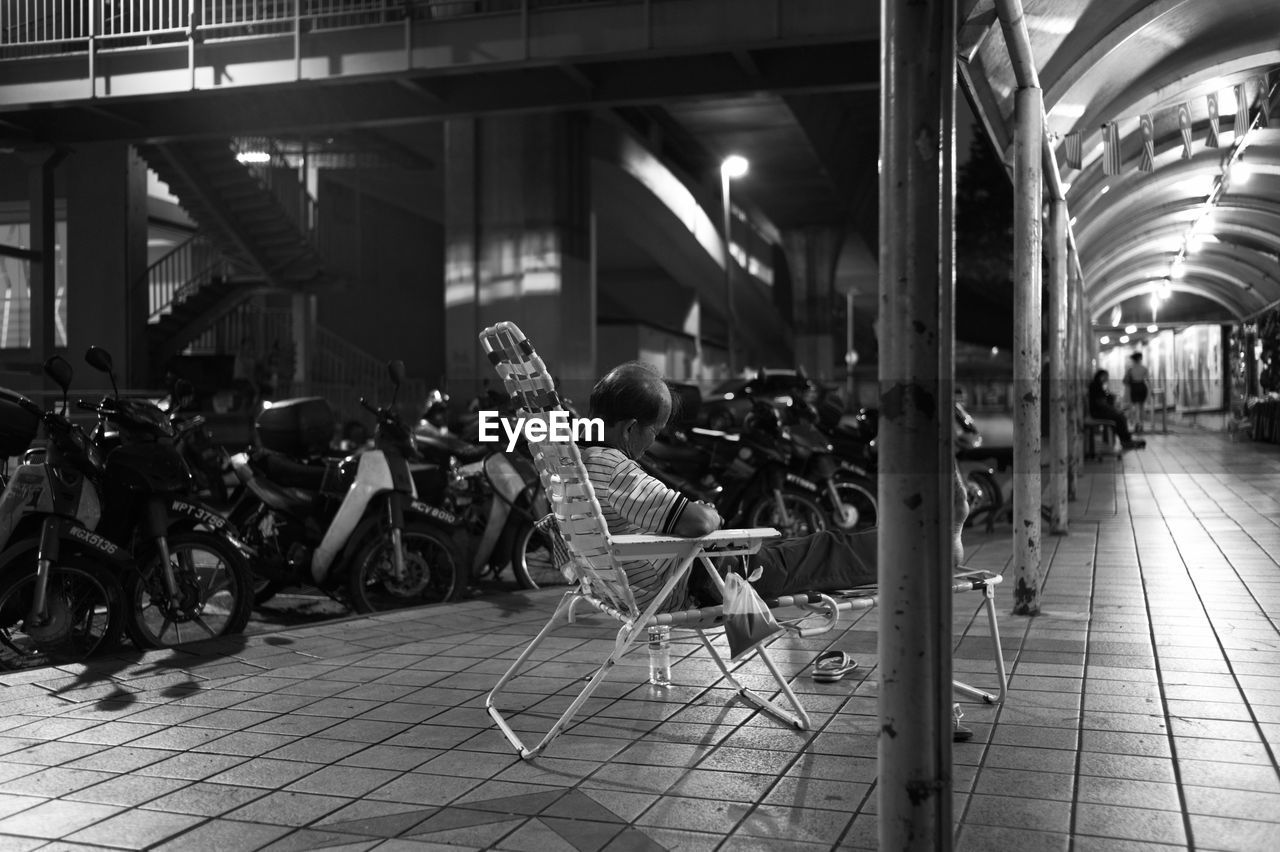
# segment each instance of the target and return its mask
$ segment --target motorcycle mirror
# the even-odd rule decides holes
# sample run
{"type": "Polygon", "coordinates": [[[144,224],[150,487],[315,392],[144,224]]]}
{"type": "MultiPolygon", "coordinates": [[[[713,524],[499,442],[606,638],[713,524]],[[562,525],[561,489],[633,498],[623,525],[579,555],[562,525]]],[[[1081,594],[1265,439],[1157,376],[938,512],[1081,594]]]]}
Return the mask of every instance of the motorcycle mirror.
{"type": "Polygon", "coordinates": [[[397,359],[388,362],[387,366],[389,375],[393,383],[393,393],[392,404],[394,405],[397,398],[400,387],[405,377],[405,366],[402,360],[397,359]]]}
{"type": "Polygon", "coordinates": [[[113,360],[109,352],[102,348],[95,345],[89,347],[85,355],[86,362],[97,371],[107,373],[111,381],[114,395],[119,396],[117,385],[113,370],[113,360]]]}
{"type": "Polygon", "coordinates": [[[45,360],[43,367],[44,373],[58,385],[63,394],[63,413],[65,414],[68,408],[68,396],[70,384],[73,376],[73,369],[70,363],[60,355],[55,355],[45,360]]]}
{"type": "Polygon", "coordinates": [[[180,407],[193,397],[195,393],[194,385],[188,380],[184,379],[178,379],[174,385],[173,392],[172,407],[176,409],[180,407]]]}

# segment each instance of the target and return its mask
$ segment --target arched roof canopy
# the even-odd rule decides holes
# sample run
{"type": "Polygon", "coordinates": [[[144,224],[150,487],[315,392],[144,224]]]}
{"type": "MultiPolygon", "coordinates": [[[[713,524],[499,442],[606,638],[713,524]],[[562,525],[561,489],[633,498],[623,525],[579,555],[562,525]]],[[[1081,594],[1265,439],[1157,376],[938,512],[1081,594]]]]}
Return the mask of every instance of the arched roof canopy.
{"type": "MultiPolygon", "coordinates": [[[[1056,0],[1022,0],[1024,19],[1044,98],[1047,131],[1060,169],[1086,290],[1087,311],[1095,316],[1157,290],[1202,296],[1206,322],[1220,319],[1216,305],[1244,319],[1280,301],[1280,43],[1280,4],[1270,0],[1112,0],[1106,3],[1063,3],[1056,0]],[[1119,170],[1105,168],[1102,125],[1114,122],[1119,140],[1119,170]],[[1217,127],[1216,146],[1210,146],[1211,124],[1217,127]],[[1210,96],[1216,99],[1216,114],[1211,116],[1210,96]]],[[[960,30],[961,77],[989,137],[1010,163],[1017,81],[992,0],[962,2],[960,30]]]]}

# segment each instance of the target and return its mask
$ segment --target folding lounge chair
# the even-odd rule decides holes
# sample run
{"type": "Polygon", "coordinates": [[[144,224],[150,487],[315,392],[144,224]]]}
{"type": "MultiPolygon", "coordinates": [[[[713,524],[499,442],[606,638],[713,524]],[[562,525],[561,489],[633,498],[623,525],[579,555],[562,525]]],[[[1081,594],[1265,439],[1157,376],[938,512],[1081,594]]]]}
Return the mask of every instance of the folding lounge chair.
{"type": "MultiPolygon", "coordinates": [[[[486,709],[518,753],[527,760],[541,753],[571,722],[617,662],[637,644],[644,644],[651,624],[694,631],[726,679],[743,699],[802,731],[810,726],[809,716],[761,642],[749,652],[763,662],[791,710],[740,684],[705,631],[725,623],[722,606],[671,612],[658,612],[697,562],[720,591],[724,584],[710,557],[755,554],[763,541],[780,536],[770,528],[723,530],[695,539],[658,535],[610,535],[577,446],[570,440],[531,443],[535,463],[552,506],[556,530],[566,549],[576,586],[565,594],[550,619],[499,680],[485,700],[486,709]],[[621,622],[612,647],[580,692],[534,747],[526,747],[496,705],[504,688],[523,668],[540,645],[556,628],[574,621],[576,607],[584,603],[621,622]],[[646,608],[639,609],[620,562],[646,558],[678,559],[678,565],[646,608]]],[[[484,351],[527,418],[550,423],[554,412],[563,411],[548,370],[518,327],[506,321],[484,330],[480,337],[484,351]]],[[[765,600],[784,628],[800,636],[815,636],[833,628],[844,611],[875,606],[874,589],[844,593],[808,593],[765,600]]],[[[1001,576],[984,571],[956,575],[953,591],[983,591],[1000,683],[998,696],[956,682],[956,690],[991,703],[1004,700],[1006,677],[997,629],[993,590],[1001,576]]]]}

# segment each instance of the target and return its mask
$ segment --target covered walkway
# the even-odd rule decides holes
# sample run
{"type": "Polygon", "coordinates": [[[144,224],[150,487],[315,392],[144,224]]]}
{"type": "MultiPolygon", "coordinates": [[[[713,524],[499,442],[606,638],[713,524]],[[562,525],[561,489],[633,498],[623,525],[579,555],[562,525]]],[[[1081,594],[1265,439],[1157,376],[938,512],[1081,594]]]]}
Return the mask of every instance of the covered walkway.
{"type": "MultiPolygon", "coordinates": [[[[532,764],[518,760],[482,709],[483,694],[553,608],[559,593],[548,591],[350,620],[227,642],[205,655],[164,652],[0,679],[0,848],[60,848],[58,840],[123,848],[226,849],[501,849],[506,850],[815,849],[876,847],[877,614],[872,611],[835,634],[775,644],[814,716],[815,730],[797,734],[733,701],[711,681],[714,668],[696,655],[674,666],[675,686],[663,697],[646,684],[643,656],[614,672],[588,716],[532,764]],[[803,674],[809,661],[827,647],[854,651],[863,667],[836,684],[816,684],[803,674]]],[[[954,746],[955,810],[960,850],[1273,850],[1280,847],[1280,547],[1280,447],[1241,442],[1184,427],[1179,434],[1153,435],[1148,450],[1086,466],[1070,536],[1046,539],[1046,580],[1040,617],[1012,618],[1009,583],[1001,589],[1002,632],[1013,678],[1004,707],[965,706],[975,740],[954,746]]],[[[596,619],[565,631],[526,696],[536,713],[554,708],[612,630],[596,619]]],[[[962,595],[956,605],[957,670],[983,683],[988,651],[972,604],[962,595]]],[[[1012,560],[1009,530],[966,534],[970,566],[1005,570],[1012,560]]]]}

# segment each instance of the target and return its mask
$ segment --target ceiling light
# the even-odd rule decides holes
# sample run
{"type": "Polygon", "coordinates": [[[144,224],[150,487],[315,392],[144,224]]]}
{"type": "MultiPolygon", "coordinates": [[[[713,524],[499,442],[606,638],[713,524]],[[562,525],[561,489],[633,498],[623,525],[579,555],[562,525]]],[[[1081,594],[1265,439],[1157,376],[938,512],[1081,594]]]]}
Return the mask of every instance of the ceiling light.
{"type": "Polygon", "coordinates": [[[1170,277],[1174,279],[1181,279],[1186,275],[1185,262],[1183,258],[1180,256],[1174,259],[1170,274],[1170,277]]]}
{"type": "Polygon", "coordinates": [[[268,152],[262,151],[247,151],[237,154],[236,160],[243,164],[261,164],[270,162],[271,156],[268,152]]]}
{"type": "Polygon", "coordinates": [[[1100,191],[1099,195],[1104,195],[1110,191],[1110,184],[1103,186],[1100,191]]]}
{"type": "Polygon", "coordinates": [[[1153,334],[1158,332],[1159,328],[1157,324],[1152,324],[1147,326],[1147,332],[1153,334]]]}
{"type": "Polygon", "coordinates": [[[1102,336],[1099,340],[1101,345],[1106,345],[1110,343],[1110,339],[1109,336],[1102,336]]]}
{"type": "Polygon", "coordinates": [[[1137,329],[1137,325],[1129,325],[1125,327],[1125,334],[1132,334],[1136,333],[1137,329]]]}
{"type": "Polygon", "coordinates": [[[1118,341],[1121,344],[1127,344],[1130,339],[1128,335],[1122,335],[1118,341]]]}
{"type": "Polygon", "coordinates": [[[1204,235],[1193,232],[1187,237],[1186,244],[1187,252],[1196,252],[1203,248],[1205,241],[1204,235]]]}

